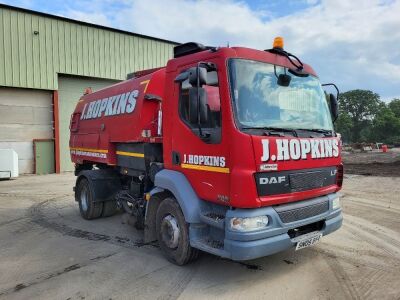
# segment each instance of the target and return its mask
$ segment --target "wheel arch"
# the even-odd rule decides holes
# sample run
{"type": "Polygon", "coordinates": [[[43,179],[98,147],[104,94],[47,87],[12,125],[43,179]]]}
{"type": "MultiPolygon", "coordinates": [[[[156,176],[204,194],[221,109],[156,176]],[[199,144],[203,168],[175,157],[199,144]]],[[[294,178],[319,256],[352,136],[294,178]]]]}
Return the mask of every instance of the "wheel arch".
{"type": "MultiPolygon", "coordinates": [[[[75,186],[77,187],[79,183],[82,179],[86,179],[89,181],[89,185],[94,198],[96,202],[101,202],[114,200],[114,196],[121,188],[121,184],[120,179],[118,175],[114,170],[106,169],[100,169],[96,170],[85,170],[80,172],[77,177],[75,186]]],[[[76,195],[76,189],[75,189],[75,197],[76,195]]]]}
{"type": "Polygon", "coordinates": [[[151,197],[147,204],[145,226],[145,242],[156,241],[156,224],[155,219],[158,207],[165,198],[172,196],[176,199],[182,211],[187,223],[200,223],[200,210],[201,200],[196,194],[186,176],[180,172],[165,169],[158,172],[155,177],[155,187],[150,193],[151,197]]]}

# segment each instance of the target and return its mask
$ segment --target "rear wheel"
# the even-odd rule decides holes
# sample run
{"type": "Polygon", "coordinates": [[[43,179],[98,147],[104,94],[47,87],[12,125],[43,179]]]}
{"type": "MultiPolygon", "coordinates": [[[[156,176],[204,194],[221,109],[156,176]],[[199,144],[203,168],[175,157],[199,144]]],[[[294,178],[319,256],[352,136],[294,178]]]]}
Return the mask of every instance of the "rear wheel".
{"type": "Polygon", "coordinates": [[[197,258],[198,254],[198,250],[193,248],[190,246],[188,225],[185,220],[184,216],[177,201],[173,198],[166,198],[160,205],[157,212],[156,221],[156,226],[158,241],[161,248],[168,260],[178,265],[183,265],[197,258]]]}
{"type": "Polygon", "coordinates": [[[88,220],[97,218],[101,216],[103,208],[103,202],[95,202],[92,190],[89,182],[87,178],[82,178],[77,184],[75,197],[79,204],[80,213],[83,218],[88,220]]]}
{"type": "Polygon", "coordinates": [[[117,205],[116,201],[105,201],[103,204],[102,217],[107,217],[111,216],[115,214],[117,210],[117,205]]]}

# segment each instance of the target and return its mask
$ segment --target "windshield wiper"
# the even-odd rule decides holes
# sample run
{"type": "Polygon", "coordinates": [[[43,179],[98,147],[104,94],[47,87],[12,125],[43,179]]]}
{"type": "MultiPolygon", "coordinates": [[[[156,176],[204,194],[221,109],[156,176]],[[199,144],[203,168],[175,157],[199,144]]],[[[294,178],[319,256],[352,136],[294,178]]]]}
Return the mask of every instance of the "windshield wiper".
{"type": "Polygon", "coordinates": [[[326,136],[334,136],[333,131],[334,130],[319,129],[315,128],[317,129],[311,129],[310,129],[299,128],[294,130],[297,130],[302,131],[315,132],[324,134],[326,136]]]}
{"type": "Polygon", "coordinates": [[[295,129],[291,129],[276,127],[271,127],[267,126],[269,127],[241,127],[242,130],[264,130],[267,136],[268,135],[273,135],[284,136],[284,133],[292,133],[293,136],[297,137],[297,133],[295,129]]]}

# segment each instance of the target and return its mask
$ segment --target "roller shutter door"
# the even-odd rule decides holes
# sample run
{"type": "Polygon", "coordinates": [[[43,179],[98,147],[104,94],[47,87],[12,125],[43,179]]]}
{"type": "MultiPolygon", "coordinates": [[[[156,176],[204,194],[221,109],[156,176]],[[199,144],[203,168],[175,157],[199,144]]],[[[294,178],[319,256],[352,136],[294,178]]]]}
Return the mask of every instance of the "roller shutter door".
{"type": "Polygon", "coordinates": [[[118,82],[119,81],[94,78],[73,76],[62,76],[60,75],[58,79],[59,107],[60,137],[60,171],[73,171],[73,164],[71,163],[69,149],[69,127],[70,117],[75,108],[77,102],[87,87],[92,87],[93,92],[102,88],[109,86],[118,82]]]}
{"type": "Polygon", "coordinates": [[[17,152],[19,160],[19,174],[34,173],[34,166],[33,139],[49,139],[53,138],[53,129],[52,122],[53,118],[52,97],[52,91],[0,87],[0,149],[13,149],[17,152]]]}

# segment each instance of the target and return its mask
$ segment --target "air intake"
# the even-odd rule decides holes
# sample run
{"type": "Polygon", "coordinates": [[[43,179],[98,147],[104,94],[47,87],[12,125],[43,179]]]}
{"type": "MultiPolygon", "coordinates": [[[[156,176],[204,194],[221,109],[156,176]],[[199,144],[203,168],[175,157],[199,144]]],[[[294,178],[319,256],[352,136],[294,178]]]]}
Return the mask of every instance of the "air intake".
{"type": "Polygon", "coordinates": [[[276,206],[274,208],[278,214],[283,223],[289,223],[305,219],[322,214],[328,212],[329,208],[329,201],[328,197],[324,196],[315,199],[276,206]]]}
{"type": "Polygon", "coordinates": [[[207,50],[216,49],[213,47],[205,46],[199,43],[192,42],[188,42],[174,47],[174,58],[176,58],[195,53],[200,52],[207,50]]]}

